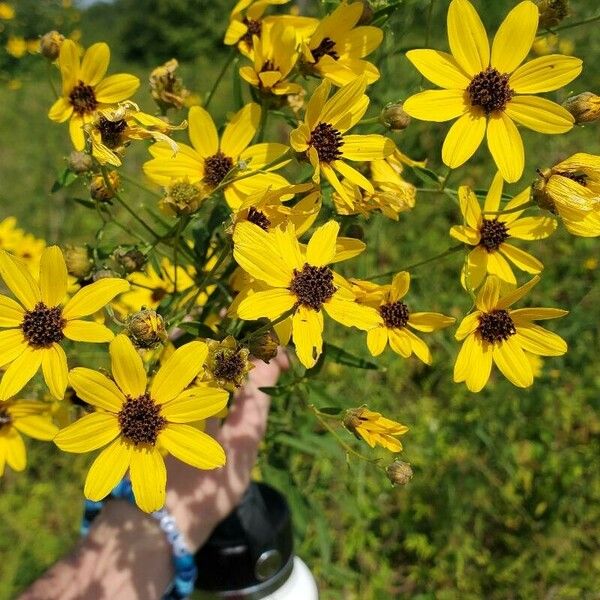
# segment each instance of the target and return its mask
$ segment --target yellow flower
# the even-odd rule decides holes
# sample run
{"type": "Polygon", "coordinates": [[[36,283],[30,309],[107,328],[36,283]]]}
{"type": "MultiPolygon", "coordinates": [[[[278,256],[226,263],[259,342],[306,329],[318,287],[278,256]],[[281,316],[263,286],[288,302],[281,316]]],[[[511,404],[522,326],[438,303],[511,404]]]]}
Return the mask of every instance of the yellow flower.
{"type": "Polygon", "coordinates": [[[163,457],[157,445],[180,460],[201,469],[212,469],[224,466],[226,458],[223,449],[213,438],[186,423],[203,420],[221,411],[226,405],[228,394],[223,390],[206,387],[185,389],[199,373],[207,354],[206,344],[196,341],[181,346],[163,363],[149,386],[141,358],[126,335],[117,335],[110,345],[112,380],[101,373],[87,368],[75,368],[69,372],[69,382],[79,397],[95,407],[96,411],[82,418],[59,432],[54,441],[61,450],[78,453],[90,452],[109,444],[95,459],[86,478],[84,493],[89,500],[98,501],[107,496],[128,470],[136,502],[140,509],[149,512],[160,509],[165,502],[166,471],[163,457]]]}
{"type": "Polygon", "coordinates": [[[350,4],[343,2],[329,15],[322,19],[312,35],[302,46],[302,51],[305,65],[309,70],[339,86],[344,86],[360,76],[364,76],[368,84],[375,82],[380,76],[378,69],[371,63],[362,59],[379,47],[383,39],[383,32],[380,28],[372,26],[357,26],[364,9],[363,1],[350,4]]]}
{"type": "Polygon", "coordinates": [[[506,181],[514,182],[521,178],[524,166],[524,146],[515,122],[535,131],[548,134],[565,133],[573,127],[573,118],[566,110],[553,102],[531,95],[559,89],[577,77],[582,69],[582,61],[577,58],[559,55],[544,56],[521,65],[527,56],[534,40],[538,25],[538,8],[529,0],[522,1],[510,11],[496,34],[490,51],[487,34],[478,14],[468,0],[452,0],[448,14],[448,37],[452,55],[434,50],[411,50],[405,55],[426,78],[443,89],[425,91],[412,96],[404,103],[404,110],[412,117],[427,121],[443,122],[458,118],[447,134],[442,148],[442,159],[451,169],[461,166],[473,155],[487,134],[487,143],[495,163],[506,181]]]}
{"type": "Polygon", "coordinates": [[[379,314],[379,325],[367,331],[367,346],[373,356],[378,356],[383,352],[389,342],[392,350],[404,358],[410,357],[413,353],[426,364],[430,365],[432,361],[431,353],[427,345],[416,335],[409,328],[428,333],[447,327],[455,322],[454,318],[432,312],[412,312],[402,299],[408,291],[410,284],[410,274],[406,272],[400,272],[394,277],[391,285],[379,286],[366,281],[356,280],[351,280],[357,301],[375,307],[379,314]]]}
{"type": "Polygon", "coordinates": [[[583,153],[577,153],[549,169],[537,173],[541,176],[534,185],[534,199],[540,207],[558,215],[563,222],[567,230],[574,235],[584,237],[600,237],[600,156],[583,153]]]}
{"type": "Polygon", "coordinates": [[[246,222],[237,225],[234,232],[234,258],[243,269],[257,280],[263,283],[266,289],[254,292],[243,299],[237,308],[237,313],[243,320],[253,320],[265,317],[274,320],[291,310],[291,328],[298,358],[305,367],[310,368],[316,363],[322,351],[323,309],[333,319],[344,325],[367,330],[377,325],[380,316],[374,309],[356,304],[348,283],[327,265],[354,256],[357,252],[347,251],[338,241],[339,224],[334,221],[329,221],[314,232],[306,247],[299,245],[293,225],[267,232],[252,223],[246,222]]]}
{"type": "Polygon", "coordinates": [[[370,161],[383,159],[394,151],[394,143],[389,139],[378,134],[360,135],[346,135],[345,133],[360,121],[368,107],[369,99],[364,93],[366,86],[365,77],[357,77],[350,83],[339,90],[328,100],[331,84],[327,81],[323,81],[313,94],[307,105],[304,120],[290,135],[291,146],[298,152],[304,153],[314,168],[313,181],[319,184],[321,172],[342,198],[348,198],[348,192],[339,181],[336,171],[351,182],[370,193],[375,192],[372,183],[345,161],[370,161]]]}
{"type": "Polygon", "coordinates": [[[26,466],[26,449],[21,433],[36,440],[51,441],[59,430],[52,422],[48,414],[49,404],[37,401],[27,400],[11,400],[0,403],[0,478],[4,473],[6,463],[15,471],[23,471],[26,466]]]}
{"type": "Polygon", "coordinates": [[[461,212],[464,220],[464,225],[454,226],[450,229],[450,235],[460,241],[474,247],[465,260],[461,274],[461,283],[466,290],[477,289],[487,274],[498,276],[502,281],[516,285],[517,281],[509,263],[530,274],[539,274],[544,267],[540,261],[528,253],[506,242],[511,238],[526,240],[536,240],[546,238],[553,233],[557,225],[556,220],[546,216],[529,216],[521,218],[523,211],[517,209],[530,201],[531,188],[527,188],[506,204],[503,210],[499,209],[503,187],[503,179],[498,171],[487,194],[483,214],[477,197],[468,186],[460,186],[458,194],[461,212]]]}
{"type": "Polygon", "coordinates": [[[6,400],[20,391],[41,368],[47,385],[53,396],[62,400],[67,384],[67,358],[60,344],[64,338],[76,341],[100,343],[110,341],[114,334],[105,326],[99,323],[80,319],[98,311],[117,295],[127,290],[130,286],[125,280],[106,278],[81,288],[71,299],[67,300],[68,273],[61,250],[56,245],[45,249],[41,257],[39,275],[37,280],[30,274],[23,262],[0,249],[0,275],[19,302],[5,296],[0,296],[0,327],[9,329],[0,332],[0,366],[9,365],[0,382],[0,400],[6,400]]]}
{"type": "Polygon", "coordinates": [[[8,54],[18,59],[23,57],[27,52],[27,43],[25,39],[19,36],[10,36],[6,44],[6,50],[8,54]]]}
{"type": "Polygon", "coordinates": [[[24,234],[23,230],[17,227],[17,220],[14,216],[10,216],[3,219],[0,223],[0,248],[6,250],[12,251],[20,241],[24,234]]]}
{"type": "MultiPolygon", "coordinates": [[[[173,149],[162,141],[150,147],[150,152],[154,158],[144,164],[144,172],[154,182],[165,187],[170,185],[173,179],[187,178],[191,184],[200,184],[204,189],[204,196],[209,195],[223,180],[230,171],[236,167],[243,171],[247,169],[258,170],[282,156],[288,151],[288,147],[278,143],[262,143],[250,145],[259,126],[261,109],[257,103],[249,103],[235,114],[225,128],[220,140],[214,123],[209,113],[201,107],[197,106],[192,107],[189,112],[189,134],[192,146],[180,143],[177,155],[173,157],[173,149]]],[[[275,188],[289,184],[282,176],[269,172],[252,175],[226,185],[224,189],[225,198],[232,209],[236,209],[247,195],[270,187],[275,188]]],[[[283,162],[271,168],[279,168],[283,166],[283,162]]]]}
{"type": "Polygon", "coordinates": [[[399,423],[384,417],[379,413],[370,410],[365,406],[361,406],[363,407],[347,410],[343,418],[343,423],[346,428],[358,438],[364,439],[371,448],[379,445],[393,452],[400,452],[403,448],[401,443],[398,437],[405,434],[409,429],[405,426],[399,423]]]}
{"type": "Polygon", "coordinates": [[[58,122],[70,121],[69,127],[71,139],[77,150],[83,150],[85,146],[84,125],[93,121],[98,110],[127,99],[135,93],[140,83],[138,78],[129,74],[118,74],[105,77],[110,58],[110,50],[106,43],[97,43],[88,48],[80,62],[78,44],[68,39],[62,42],[58,62],[62,78],[61,96],[51,107],[48,115],[51,120],[58,122]]]}
{"type": "Polygon", "coordinates": [[[101,164],[110,164],[117,167],[121,165],[120,157],[131,140],[140,140],[151,139],[169,144],[173,155],[177,152],[178,146],[167,134],[175,130],[186,128],[186,122],[178,126],[172,125],[162,119],[142,112],[137,105],[132,102],[123,102],[117,107],[111,107],[98,111],[94,120],[83,128],[91,141],[92,153],[101,164]]]}
{"type": "Polygon", "coordinates": [[[10,20],[14,19],[15,15],[15,11],[12,5],[8,3],[4,2],[0,2],[0,19],[5,20],[10,20]]]}
{"type": "Polygon", "coordinates": [[[454,382],[465,382],[470,391],[479,392],[486,384],[490,376],[492,363],[495,363],[504,376],[516,386],[524,388],[532,385],[534,377],[531,363],[526,353],[542,356],[559,356],[567,352],[567,344],[563,339],[539,326],[533,321],[557,318],[567,315],[568,311],[552,308],[529,308],[510,310],[512,305],[526,295],[539,280],[537,276],[521,287],[502,291],[501,282],[496,276],[489,276],[476,297],[476,310],[465,317],[459,326],[455,336],[457,340],[464,341],[455,363],[454,372],[454,382]]]}
{"type": "Polygon", "coordinates": [[[277,95],[301,94],[303,88],[299,84],[286,81],[298,58],[296,50],[296,35],[293,27],[277,24],[265,30],[260,38],[253,36],[252,50],[249,54],[254,66],[242,66],[239,71],[240,77],[262,92],[277,95]]]}

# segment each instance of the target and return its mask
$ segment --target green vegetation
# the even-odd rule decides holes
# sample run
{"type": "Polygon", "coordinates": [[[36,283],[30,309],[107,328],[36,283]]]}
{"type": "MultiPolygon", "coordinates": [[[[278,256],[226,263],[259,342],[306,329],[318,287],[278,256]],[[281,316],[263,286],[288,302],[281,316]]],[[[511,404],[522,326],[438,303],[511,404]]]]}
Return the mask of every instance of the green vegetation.
{"type": "MultiPolygon", "coordinates": [[[[542,281],[531,296],[530,304],[568,308],[569,316],[549,325],[569,342],[569,354],[544,361],[542,374],[531,390],[518,390],[499,376],[478,396],[452,383],[452,366],[458,349],[450,330],[429,336],[435,361],[432,369],[386,351],[378,370],[362,371],[331,363],[309,385],[273,398],[272,425],[259,466],[263,477],[287,494],[294,510],[298,552],[318,576],[323,598],[337,600],[525,598],[596,599],[600,581],[600,375],[596,364],[600,340],[600,287],[598,283],[598,240],[575,239],[560,231],[549,240],[529,246],[546,266],[542,281]],[[392,488],[379,469],[351,457],[347,465],[343,449],[302,406],[301,394],[319,406],[355,407],[364,403],[410,426],[401,458],[411,463],[416,475],[406,487],[392,488]]],[[[90,241],[100,223],[95,213],[72,203],[65,193],[48,193],[70,150],[67,129],[46,119],[53,93],[45,83],[46,65],[40,64],[17,74],[23,85],[17,90],[0,87],[0,219],[15,214],[23,228],[54,243],[90,241]]],[[[60,454],[51,444],[32,443],[28,445],[30,468],[23,474],[8,472],[0,482],[0,600],[12,598],[77,541],[84,475],[91,458],[60,454]]],[[[419,194],[416,208],[395,223],[378,216],[371,219],[364,232],[372,252],[354,262],[354,275],[365,276],[400,268],[438,253],[453,244],[447,229],[461,217],[455,204],[443,194],[419,194]]],[[[433,2],[431,33],[426,33],[428,1],[401,1],[379,52],[382,78],[373,88],[370,116],[375,116],[386,101],[401,99],[419,87],[419,77],[399,51],[423,44],[427,34],[433,46],[445,50],[445,2],[433,2]]],[[[109,23],[119,23],[108,39],[113,51],[112,73],[125,68],[147,81],[148,66],[125,61],[148,42],[142,34],[122,46],[120,31],[144,29],[145,3],[123,1],[123,8],[103,4],[82,15],[81,28],[85,45],[102,38],[109,23]]],[[[470,308],[471,299],[458,284],[461,255],[453,255],[415,270],[409,299],[414,306],[460,317],[470,308]]],[[[528,167],[522,183],[508,189],[517,192],[533,179],[535,171],[579,150],[600,154],[598,123],[563,136],[524,135],[528,167]]],[[[214,34],[204,55],[183,65],[184,82],[196,92],[207,92],[229,50],[213,45],[225,28],[225,16],[232,3],[221,1],[209,20],[214,34]]],[[[564,31],[586,64],[582,77],[554,98],[593,89],[600,79],[600,35],[593,25],[564,31]]],[[[396,139],[403,152],[439,167],[441,135],[436,124],[415,123],[396,139]]],[[[471,183],[480,189],[488,185],[494,172],[483,148],[474,162],[451,176],[450,184],[471,183]]],[[[367,359],[368,355],[363,335],[327,324],[329,341],[367,359]]],[[[178,23],[172,19],[161,23],[169,54],[154,49],[142,58],[177,56],[178,23]]],[[[494,29],[513,2],[480,2],[486,22],[494,29]]],[[[230,72],[213,107],[218,120],[232,107],[230,72]]],[[[138,178],[147,150],[140,144],[127,155],[127,172],[138,178]]],[[[593,15],[592,3],[573,0],[573,22],[593,15]]],[[[134,205],[152,206],[155,199],[132,187],[127,188],[134,205]]],[[[270,134],[285,140],[286,124],[271,120],[270,134]]],[[[339,435],[363,453],[369,450],[342,430],[339,435]]],[[[373,451],[369,455],[390,462],[390,454],[373,451]]],[[[286,386],[294,377],[290,373],[279,385],[286,386]]]]}

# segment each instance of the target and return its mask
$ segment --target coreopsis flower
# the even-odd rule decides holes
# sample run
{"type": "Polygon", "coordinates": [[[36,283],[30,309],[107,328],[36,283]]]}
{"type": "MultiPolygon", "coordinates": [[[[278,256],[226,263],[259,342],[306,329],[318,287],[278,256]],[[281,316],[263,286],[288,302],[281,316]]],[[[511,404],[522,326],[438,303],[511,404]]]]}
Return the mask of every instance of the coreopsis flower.
{"type": "Polygon", "coordinates": [[[49,415],[49,403],[30,400],[8,400],[0,404],[0,478],[4,473],[6,463],[15,471],[23,471],[26,466],[26,448],[21,434],[38,440],[47,441],[52,440],[58,431],[58,427],[53,423],[49,415]]]}
{"type": "Polygon", "coordinates": [[[178,146],[167,134],[186,127],[186,122],[179,125],[172,125],[165,120],[140,111],[136,104],[130,101],[121,103],[117,106],[98,110],[93,121],[85,126],[85,132],[91,143],[92,154],[100,164],[109,164],[117,167],[121,165],[121,157],[127,145],[133,140],[141,140],[152,139],[158,142],[163,142],[169,145],[173,154],[177,154],[178,146]]]}
{"type": "Polygon", "coordinates": [[[0,20],[12,20],[15,16],[15,12],[14,8],[11,4],[4,2],[0,2],[0,20]]]}
{"type": "Polygon", "coordinates": [[[296,50],[296,34],[293,27],[276,24],[264,31],[261,37],[253,36],[252,49],[249,56],[253,62],[253,66],[244,66],[240,68],[239,73],[240,77],[264,93],[276,95],[287,95],[300,94],[303,88],[300,84],[289,81],[288,78],[298,58],[296,50]]]}
{"type": "Polygon", "coordinates": [[[403,449],[401,441],[397,438],[410,430],[404,425],[382,416],[380,413],[369,410],[365,405],[359,408],[347,410],[344,415],[343,420],[343,425],[359,439],[362,438],[372,448],[378,445],[383,447],[393,452],[399,452],[403,449]]]}
{"type": "Polygon", "coordinates": [[[450,228],[450,235],[461,242],[474,247],[469,253],[463,265],[461,276],[462,285],[466,289],[477,289],[487,275],[495,275],[505,282],[516,285],[517,281],[510,264],[530,274],[539,274],[544,266],[538,259],[521,249],[507,242],[511,238],[526,240],[545,239],[553,233],[557,225],[556,220],[548,216],[530,216],[522,217],[523,211],[517,208],[530,202],[531,188],[527,188],[507,203],[501,212],[500,208],[503,186],[502,176],[498,171],[486,196],[483,213],[476,195],[468,186],[460,186],[458,193],[460,208],[465,224],[450,228]]]}
{"type": "Polygon", "coordinates": [[[0,327],[8,328],[0,333],[0,366],[9,365],[0,382],[0,400],[5,400],[15,395],[28,383],[41,367],[44,379],[52,395],[60,400],[63,396],[67,385],[67,358],[61,344],[65,338],[74,341],[101,343],[110,341],[114,337],[112,332],[103,324],[81,318],[97,312],[115,297],[129,288],[129,284],[122,279],[106,278],[81,288],[73,297],[67,300],[68,275],[62,252],[57,246],[50,246],[42,253],[38,279],[32,276],[22,261],[0,249],[0,275],[18,302],[6,296],[0,296],[0,327]]]}
{"type": "Polygon", "coordinates": [[[460,167],[473,155],[485,136],[494,161],[506,181],[515,182],[521,177],[524,166],[524,151],[522,139],[515,122],[535,131],[548,134],[565,133],[573,127],[574,120],[570,113],[556,103],[532,95],[559,89],[577,77],[582,69],[582,61],[574,57],[558,55],[544,56],[522,64],[529,52],[536,34],[539,15],[537,7],[529,0],[521,2],[511,10],[498,30],[490,50],[486,31],[475,9],[468,0],[452,0],[448,13],[448,38],[452,55],[435,50],[411,50],[405,55],[424,76],[443,89],[425,91],[414,95],[405,101],[404,110],[412,117],[427,121],[443,122],[458,118],[449,131],[443,144],[442,157],[445,164],[452,168],[460,167]]]}
{"type": "Polygon", "coordinates": [[[533,195],[534,199],[540,207],[559,216],[568,231],[574,235],[584,237],[600,237],[600,156],[583,153],[577,153],[549,169],[538,171],[539,177],[533,187],[533,195]]]}
{"type": "Polygon", "coordinates": [[[166,468],[159,447],[180,460],[200,469],[214,469],[224,465],[226,458],[222,447],[207,434],[188,424],[205,419],[218,413],[226,406],[228,393],[215,387],[187,387],[199,373],[208,351],[206,344],[196,341],[181,346],[163,363],[149,385],[142,360],[129,338],[120,333],[110,344],[112,380],[99,372],[86,368],[75,368],[69,372],[69,382],[79,397],[96,408],[95,412],[85,416],[59,432],[54,441],[59,448],[67,452],[84,453],[109,445],[95,458],[86,478],[84,493],[89,500],[99,501],[106,497],[129,470],[136,503],[142,511],[151,512],[160,509],[165,502],[166,468]]]}
{"type": "MultiPolygon", "coordinates": [[[[179,149],[175,157],[170,146],[162,141],[150,146],[150,152],[154,158],[144,164],[144,171],[151,180],[160,185],[167,187],[175,180],[186,178],[190,183],[198,185],[203,188],[203,196],[208,196],[225,178],[234,168],[240,168],[245,176],[247,170],[258,171],[284,155],[288,150],[287,146],[277,143],[262,143],[250,145],[259,126],[262,107],[255,103],[250,103],[237,112],[226,126],[220,140],[214,123],[209,113],[199,106],[191,107],[189,114],[189,134],[192,146],[178,142],[179,149]]],[[[224,188],[225,197],[230,207],[235,210],[245,197],[261,189],[282,187],[289,183],[281,176],[271,172],[257,173],[227,184],[224,188]]],[[[286,163],[282,162],[269,168],[280,168],[286,163]]]]}
{"type": "Polygon", "coordinates": [[[265,317],[272,320],[277,319],[287,312],[291,312],[291,330],[298,358],[305,367],[310,368],[316,363],[322,351],[323,311],[341,324],[367,330],[378,324],[379,315],[373,308],[357,304],[347,282],[330,268],[329,264],[345,258],[337,247],[339,224],[331,220],[314,232],[306,247],[299,244],[292,224],[268,233],[253,223],[245,222],[237,225],[234,232],[234,258],[241,267],[254,278],[263,284],[264,288],[245,297],[237,307],[237,315],[244,320],[253,320],[265,317]]]}
{"type": "Polygon", "coordinates": [[[338,178],[336,171],[351,182],[370,193],[374,192],[373,184],[345,161],[367,161],[380,160],[390,155],[395,149],[394,143],[389,139],[378,134],[358,135],[349,135],[345,133],[358,123],[368,108],[369,98],[364,94],[367,80],[363,77],[357,77],[350,83],[340,89],[328,100],[331,84],[326,80],[316,89],[308,103],[305,113],[304,122],[290,134],[290,145],[298,152],[305,154],[314,169],[313,181],[318,184],[322,173],[335,190],[344,198],[348,198],[348,193],[338,178]]]}
{"type": "Polygon", "coordinates": [[[62,88],[61,95],[50,109],[48,116],[52,121],[63,122],[70,119],[69,128],[71,140],[77,150],[83,150],[85,146],[84,125],[93,121],[98,110],[128,99],[136,92],[140,83],[138,78],[129,74],[117,74],[105,77],[110,58],[110,51],[107,43],[97,43],[89,47],[80,62],[78,44],[66,38],[61,46],[58,62],[62,78],[62,88]]]}
{"type": "Polygon", "coordinates": [[[357,26],[364,10],[363,2],[348,3],[343,1],[333,12],[322,19],[310,37],[302,44],[303,64],[310,72],[329,80],[337,86],[343,86],[363,75],[366,79],[369,85],[379,79],[379,71],[373,64],[363,59],[379,47],[383,39],[383,32],[379,27],[361,25],[357,26]]]}
{"type": "Polygon", "coordinates": [[[584,92],[566,100],[563,105],[573,116],[577,124],[593,122],[600,120],[600,96],[590,92],[584,92]]]}
{"type": "Polygon", "coordinates": [[[367,346],[373,356],[378,356],[383,352],[389,343],[393,351],[405,358],[410,357],[413,353],[426,364],[430,365],[432,361],[431,353],[425,342],[412,331],[431,332],[450,326],[455,322],[454,318],[433,312],[412,312],[403,300],[410,287],[410,274],[406,272],[401,272],[394,276],[391,285],[379,285],[366,281],[351,279],[357,302],[373,307],[378,311],[379,319],[377,326],[367,331],[367,346]]]}
{"type": "Polygon", "coordinates": [[[186,99],[190,96],[190,92],[184,86],[181,78],[177,76],[175,72],[179,66],[177,59],[171,59],[162,65],[152,70],[150,78],[151,95],[159,107],[165,110],[171,107],[181,109],[185,105],[186,99]]]}
{"type": "Polygon", "coordinates": [[[240,346],[233,336],[227,336],[223,341],[207,340],[208,352],[201,377],[202,381],[213,382],[220,387],[232,391],[242,386],[247,378],[249,372],[254,366],[249,359],[249,348],[240,346]]]}
{"type": "Polygon", "coordinates": [[[511,310],[511,306],[526,295],[539,280],[538,275],[521,287],[507,289],[501,285],[501,280],[495,276],[489,276],[476,297],[476,310],[463,319],[455,335],[456,339],[463,342],[454,366],[454,382],[465,382],[470,391],[478,392],[487,384],[493,362],[506,378],[517,387],[530,387],[535,379],[531,363],[526,353],[542,356],[561,356],[567,351],[567,344],[562,338],[536,324],[536,320],[546,320],[565,316],[569,311],[553,308],[527,308],[511,310]]]}

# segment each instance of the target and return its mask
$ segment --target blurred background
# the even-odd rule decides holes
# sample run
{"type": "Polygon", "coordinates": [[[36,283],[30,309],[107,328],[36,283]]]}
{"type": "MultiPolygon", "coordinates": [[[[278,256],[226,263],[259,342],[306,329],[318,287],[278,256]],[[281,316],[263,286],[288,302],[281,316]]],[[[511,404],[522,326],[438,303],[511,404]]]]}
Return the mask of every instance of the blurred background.
{"type": "MultiPolygon", "coordinates": [[[[388,350],[375,370],[358,370],[332,362],[320,369],[307,391],[316,404],[355,407],[364,403],[409,426],[400,458],[412,464],[415,476],[406,487],[393,487],[371,464],[347,458],[336,440],[300,409],[293,396],[273,399],[272,421],[256,475],[284,491],[294,511],[297,552],[312,568],[325,600],[497,598],[600,599],[600,374],[598,369],[600,300],[598,241],[569,237],[562,229],[549,240],[527,246],[546,266],[542,280],[531,296],[530,305],[567,307],[571,315],[548,326],[569,341],[569,354],[542,362],[534,388],[520,391],[498,376],[477,396],[452,383],[452,367],[458,348],[451,330],[428,336],[435,363],[430,369],[413,359],[404,361],[388,350]]],[[[23,229],[52,243],[89,243],[99,225],[98,216],[71,201],[83,190],[50,191],[71,149],[66,126],[48,121],[47,112],[54,99],[47,74],[54,69],[37,52],[38,37],[53,28],[87,46],[105,40],[112,49],[110,72],[133,72],[143,81],[134,100],[150,112],[154,111],[146,82],[151,69],[173,57],[180,61],[183,79],[195,102],[210,89],[230,50],[221,43],[233,0],[124,0],[72,3],[68,0],[17,0],[0,4],[0,221],[13,214],[23,229]]],[[[28,445],[29,466],[25,473],[7,472],[0,481],[0,599],[10,599],[74,545],[78,538],[84,474],[92,457],[60,454],[50,443],[28,445]]],[[[393,270],[436,254],[453,244],[447,230],[461,218],[457,207],[443,195],[422,195],[413,211],[401,214],[399,223],[374,215],[361,231],[371,250],[351,265],[353,275],[363,276],[393,270]]],[[[383,76],[370,90],[371,106],[366,116],[376,116],[386,102],[404,99],[419,88],[420,78],[402,52],[425,44],[446,51],[446,0],[400,0],[385,28],[385,41],[373,57],[383,76]],[[431,29],[425,27],[431,9],[431,29]]],[[[435,310],[461,318],[471,306],[458,280],[462,257],[454,255],[415,271],[409,302],[423,310],[435,310]]],[[[508,189],[516,193],[534,181],[536,168],[545,168],[578,151],[600,154],[600,125],[594,124],[561,136],[543,136],[524,130],[527,165],[522,181],[508,189]]],[[[600,32],[596,23],[537,40],[535,53],[571,53],[584,59],[584,74],[567,89],[548,96],[560,102],[571,93],[600,90],[600,32]]],[[[402,151],[440,171],[440,151],[447,124],[415,123],[394,138],[402,151]]],[[[486,189],[494,173],[484,147],[468,165],[451,176],[450,187],[465,183],[486,189]]],[[[328,340],[368,359],[364,335],[328,323],[328,340]]],[[[475,2],[491,33],[516,1],[475,2]]],[[[230,69],[211,108],[218,123],[232,107],[233,73],[230,69]]],[[[129,150],[124,171],[139,179],[147,151],[143,143],[129,150]]],[[[570,22],[593,16],[598,9],[594,1],[572,0],[570,22]]],[[[302,14],[322,16],[336,4],[302,0],[294,8],[302,14]]],[[[287,141],[288,127],[273,121],[269,139],[287,141]]],[[[152,198],[130,186],[127,192],[137,205],[153,204],[152,198]]],[[[390,453],[373,451],[370,456],[390,462],[390,453]]],[[[376,9],[388,5],[384,0],[373,3],[376,9]]],[[[184,120],[187,108],[173,118],[184,120]]],[[[385,133],[377,123],[368,129],[385,133]]],[[[352,445],[351,435],[339,432],[352,445]]]]}

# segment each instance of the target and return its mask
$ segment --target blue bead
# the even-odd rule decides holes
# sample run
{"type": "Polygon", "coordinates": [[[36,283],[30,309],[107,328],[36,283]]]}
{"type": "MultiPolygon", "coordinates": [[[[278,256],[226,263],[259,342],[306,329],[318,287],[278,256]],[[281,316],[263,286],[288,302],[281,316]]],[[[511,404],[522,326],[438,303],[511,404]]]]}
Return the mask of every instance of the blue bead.
{"type": "Polygon", "coordinates": [[[178,571],[181,569],[189,569],[195,567],[194,555],[189,554],[185,554],[183,555],[174,557],[174,565],[176,570],[178,571]]]}

